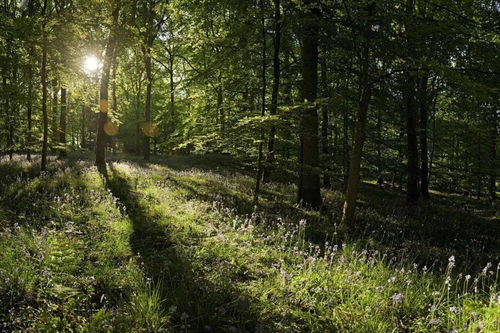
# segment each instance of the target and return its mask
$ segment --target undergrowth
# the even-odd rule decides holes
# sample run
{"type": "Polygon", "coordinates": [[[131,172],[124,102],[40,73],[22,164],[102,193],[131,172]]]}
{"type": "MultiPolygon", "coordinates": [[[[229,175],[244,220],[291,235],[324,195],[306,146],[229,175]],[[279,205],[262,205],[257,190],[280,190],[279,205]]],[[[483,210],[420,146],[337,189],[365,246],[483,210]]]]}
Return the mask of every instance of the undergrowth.
{"type": "MultiPolygon", "coordinates": [[[[338,214],[342,198],[339,192],[325,191],[328,210],[316,213],[293,205],[294,185],[280,183],[265,184],[259,210],[252,206],[253,178],[231,167],[213,170],[212,165],[222,165],[224,157],[210,157],[212,164],[198,156],[172,159],[164,163],[148,164],[137,161],[112,161],[105,175],[99,174],[90,161],[84,159],[52,160],[48,171],[40,173],[35,165],[18,158],[12,162],[3,160],[0,164],[0,330],[7,332],[192,332],[244,332],[496,332],[500,331],[500,304],[498,252],[493,234],[481,237],[481,229],[453,220],[441,227],[428,226],[430,218],[444,219],[440,212],[449,208],[444,201],[421,211],[391,213],[388,203],[397,193],[382,193],[368,187],[369,196],[362,198],[359,220],[360,230],[348,232],[338,226],[338,214]],[[461,240],[453,235],[450,242],[419,238],[411,233],[412,228],[429,228],[422,233],[442,232],[453,223],[458,223],[464,234],[474,233],[477,241],[460,253],[461,240]]],[[[393,199],[392,210],[399,204],[393,199]]]]}

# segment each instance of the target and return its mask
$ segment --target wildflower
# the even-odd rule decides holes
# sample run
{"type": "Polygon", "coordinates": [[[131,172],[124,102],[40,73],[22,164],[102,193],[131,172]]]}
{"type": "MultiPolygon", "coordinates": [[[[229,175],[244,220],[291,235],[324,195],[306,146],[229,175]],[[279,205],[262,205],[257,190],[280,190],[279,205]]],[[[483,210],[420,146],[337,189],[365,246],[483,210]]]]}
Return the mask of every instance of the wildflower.
{"type": "Polygon", "coordinates": [[[449,308],[451,313],[458,314],[461,312],[461,308],[459,307],[453,306],[449,308]]]}
{"type": "Polygon", "coordinates": [[[449,262],[449,264],[448,264],[450,268],[453,268],[455,265],[455,256],[451,255],[453,256],[450,256],[448,260],[449,262]]]}
{"type": "Polygon", "coordinates": [[[174,313],[177,309],[177,306],[173,305],[171,305],[168,309],[168,310],[170,313],[174,313]]]}
{"type": "Polygon", "coordinates": [[[429,312],[433,312],[437,310],[437,306],[433,305],[432,304],[429,308],[429,312]]]}
{"type": "Polygon", "coordinates": [[[451,279],[448,275],[445,280],[445,285],[449,285],[451,281],[451,279]]]}
{"type": "Polygon", "coordinates": [[[441,323],[441,320],[439,319],[432,319],[428,322],[432,325],[437,325],[441,323]]]}
{"type": "Polygon", "coordinates": [[[470,280],[471,276],[472,275],[468,274],[465,276],[465,280],[468,281],[470,280]]]}
{"type": "Polygon", "coordinates": [[[393,303],[393,305],[397,305],[402,303],[403,299],[403,295],[402,293],[398,293],[391,296],[391,299],[393,303]]]}
{"type": "Polygon", "coordinates": [[[189,316],[187,313],[184,312],[182,313],[180,318],[182,319],[180,320],[185,320],[190,317],[189,316]]]}
{"type": "Polygon", "coordinates": [[[486,266],[484,267],[482,271],[482,275],[486,275],[489,268],[491,268],[492,265],[491,262],[488,262],[486,266]]]}
{"type": "Polygon", "coordinates": [[[390,283],[392,283],[396,281],[396,277],[392,276],[394,277],[389,278],[388,281],[390,283]]]}

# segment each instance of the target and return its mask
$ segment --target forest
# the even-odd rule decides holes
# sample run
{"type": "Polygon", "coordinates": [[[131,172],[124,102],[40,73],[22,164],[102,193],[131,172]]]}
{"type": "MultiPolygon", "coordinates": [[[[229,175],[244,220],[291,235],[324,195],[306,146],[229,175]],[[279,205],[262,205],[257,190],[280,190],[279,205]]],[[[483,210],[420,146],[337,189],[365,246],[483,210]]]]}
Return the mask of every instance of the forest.
{"type": "Polygon", "coordinates": [[[500,332],[500,220],[498,199],[500,108],[500,0],[2,0],[0,9],[0,332],[486,332],[500,332]]]}

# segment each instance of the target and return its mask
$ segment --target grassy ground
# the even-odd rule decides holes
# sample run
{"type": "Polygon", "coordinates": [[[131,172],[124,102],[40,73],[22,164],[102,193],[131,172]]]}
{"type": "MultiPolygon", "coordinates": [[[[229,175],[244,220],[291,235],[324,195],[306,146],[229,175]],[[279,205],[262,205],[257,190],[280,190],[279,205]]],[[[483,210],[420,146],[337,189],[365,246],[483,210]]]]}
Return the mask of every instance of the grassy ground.
{"type": "Polygon", "coordinates": [[[140,159],[116,159],[109,163],[106,175],[100,175],[85,156],[76,156],[64,161],[51,160],[49,171],[40,174],[36,166],[18,157],[12,162],[0,161],[0,330],[7,332],[246,332],[500,332],[499,256],[500,252],[499,221],[486,207],[469,200],[457,207],[445,196],[435,195],[434,201],[410,210],[404,206],[401,193],[394,190],[383,191],[372,184],[364,184],[359,213],[359,229],[348,233],[338,226],[342,194],[334,191],[324,191],[326,209],[318,213],[294,206],[295,187],[291,184],[275,183],[264,186],[260,209],[256,211],[252,204],[253,179],[228,156],[206,156],[176,157],[144,164],[140,159]]]}

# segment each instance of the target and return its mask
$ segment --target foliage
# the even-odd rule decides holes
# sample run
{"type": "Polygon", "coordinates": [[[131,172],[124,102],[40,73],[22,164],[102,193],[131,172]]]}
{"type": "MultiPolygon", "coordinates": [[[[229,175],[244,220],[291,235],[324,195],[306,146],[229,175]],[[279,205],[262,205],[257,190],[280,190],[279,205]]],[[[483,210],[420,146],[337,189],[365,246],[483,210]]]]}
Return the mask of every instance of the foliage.
{"type": "MultiPolygon", "coordinates": [[[[335,330],[357,332],[408,330],[413,332],[464,331],[494,332],[499,329],[498,251],[491,253],[497,261],[472,268],[466,264],[484,260],[480,252],[468,251],[465,257],[452,239],[443,243],[433,240],[426,246],[401,243],[400,232],[411,228],[412,212],[392,214],[379,203],[361,208],[361,215],[375,225],[395,225],[382,236],[369,229],[357,241],[335,225],[339,220],[293,207],[293,186],[274,182],[263,187],[262,210],[254,213],[251,205],[253,178],[235,172],[239,164],[225,156],[202,155],[189,158],[181,157],[169,159],[165,164],[146,164],[130,161],[112,161],[107,181],[87,161],[73,158],[66,162],[53,161],[46,173],[36,176],[37,163],[2,161],[1,232],[1,314],[5,329],[12,331],[36,330],[40,331],[129,332],[221,330],[252,331],[322,331],[335,330]],[[402,253],[419,253],[414,263],[402,253]],[[223,163],[229,166],[216,172],[210,171],[223,163]]],[[[328,206],[338,209],[342,195],[327,190],[328,206]]],[[[465,218],[461,230],[472,229],[475,225],[465,218]]],[[[484,248],[488,241],[478,237],[476,248],[484,248]]],[[[374,191],[366,201],[384,194],[374,191]]],[[[444,200],[439,209],[453,208],[444,200]]],[[[435,228],[429,234],[439,233],[437,222],[435,228]]]]}

